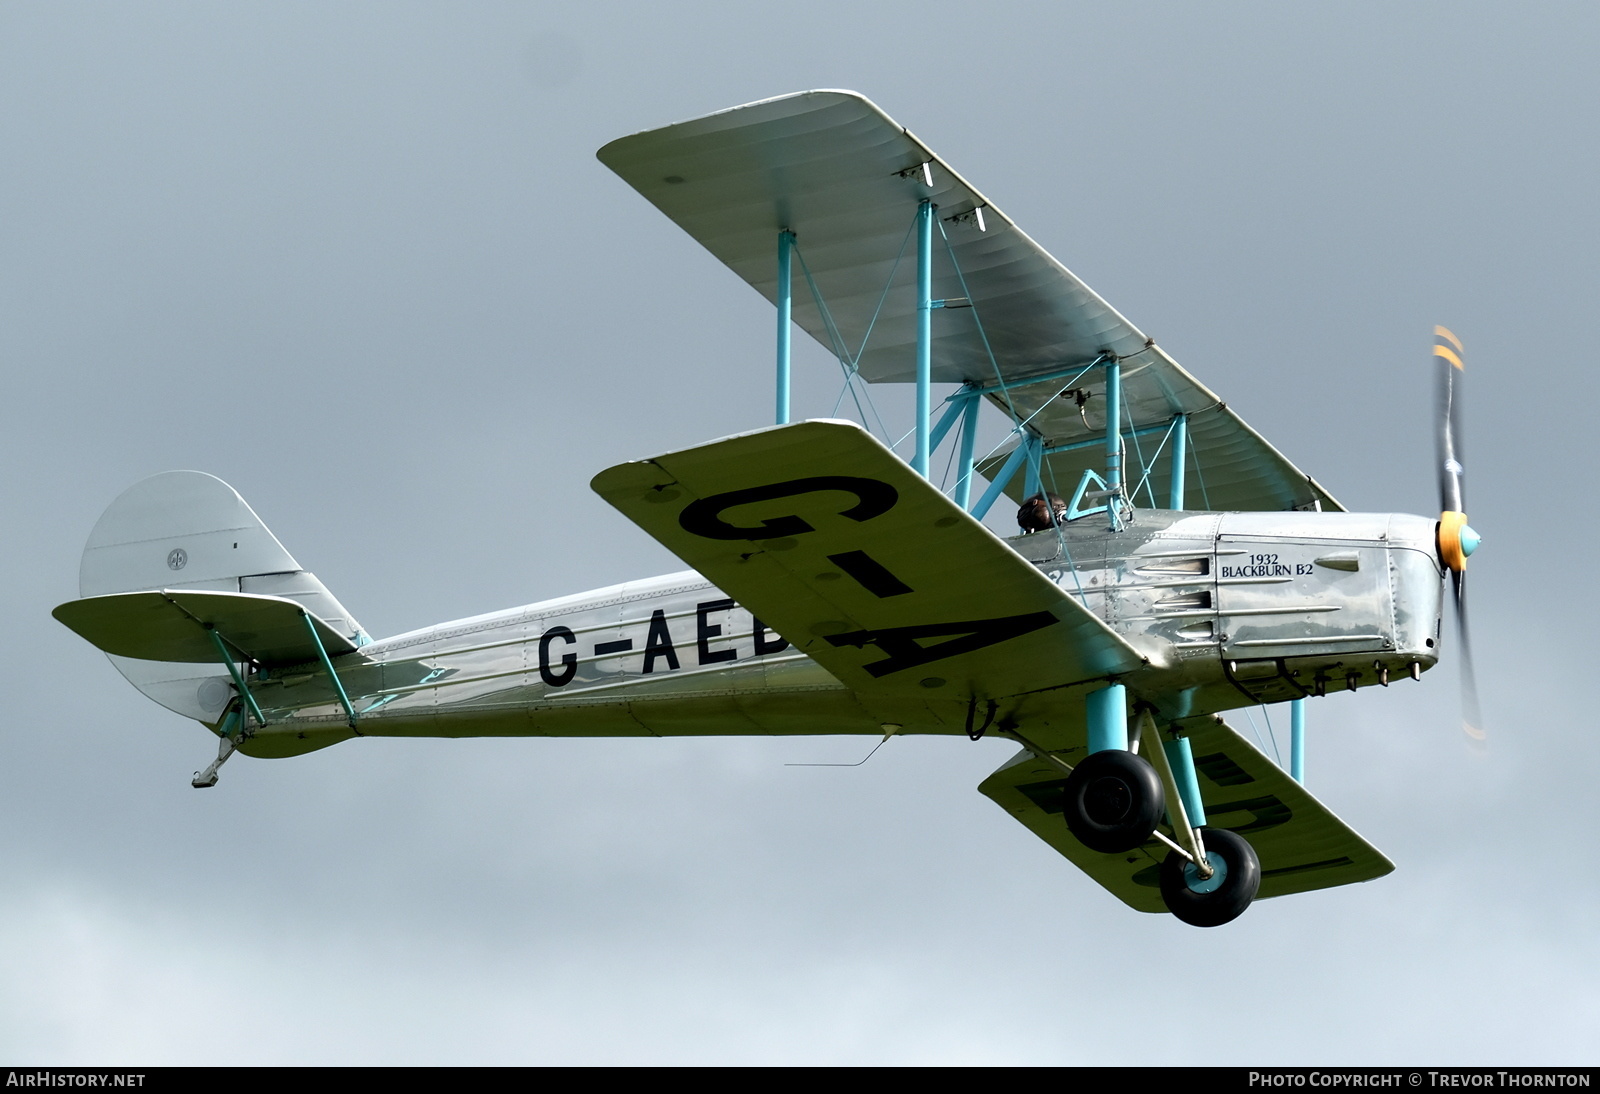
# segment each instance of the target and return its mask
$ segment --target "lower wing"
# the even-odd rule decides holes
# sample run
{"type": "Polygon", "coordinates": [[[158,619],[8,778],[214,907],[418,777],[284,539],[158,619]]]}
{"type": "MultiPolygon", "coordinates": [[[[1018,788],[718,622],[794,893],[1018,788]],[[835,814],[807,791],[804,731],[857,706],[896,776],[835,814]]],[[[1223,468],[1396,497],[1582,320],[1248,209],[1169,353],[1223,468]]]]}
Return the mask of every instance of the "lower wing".
{"type": "MultiPolygon", "coordinates": [[[[1394,870],[1390,861],[1238,733],[1218,719],[1208,718],[1185,724],[1193,751],[1208,827],[1229,829],[1247,838],[1259,857],[1262,875],[1258,899],[1372,880],[1394,870]]],[[[1062,814],[1065,779],[1057,767],[1024,750],[982,782],[978,789],[1130,907],[1147,912],[1166,912],[1159,888],[1160,865],[1169,851],[1158,841],[1124,854],[1104,854],[1087,849],[1069,832],[1062,814]]]]}

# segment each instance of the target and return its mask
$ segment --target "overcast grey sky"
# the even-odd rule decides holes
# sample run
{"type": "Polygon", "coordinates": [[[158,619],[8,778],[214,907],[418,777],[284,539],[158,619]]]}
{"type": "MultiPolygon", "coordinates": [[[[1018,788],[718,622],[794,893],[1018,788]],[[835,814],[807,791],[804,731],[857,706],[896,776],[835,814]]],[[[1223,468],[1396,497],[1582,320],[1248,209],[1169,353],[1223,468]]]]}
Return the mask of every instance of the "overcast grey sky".
{"type": "MultiPolygon", "coordinates": [[[[852,4],[34,3],[0,3],[0,433],[4,627],[0,634],[0,1058],[14,1062],[263,1063],[1594,1063],[1600,1016],[1600,899],[1592,806],[1600,757],[1589,712],[1595,579],[1580,550],[1596,541],[1593,336],[1598,8],[1591,4],[852,4]],[[1399,865],[1378,883],[1260,903],[1230,927],[1206,932],[1126,910],[973,789],[1011,750],[1000,741],[897,739],[861,769],[784,768],[785,761],[859,758],[860,740],[356,741],[292,761],[233,760],[213,792],[187,786],[215,751],[210,734],[142,698],[48,611],[76,594],[81,545],[102,508],[137,478],[183,466],[223,476],[376,636],[680,567],[586,488],[607,465],[768,422],[772,309],[593,158],[611,137],[812,86],[854,88],[874,98],[1352,509],[1433,511],[1427,351],[1434,322],[1455,328],[1469,351],[1469,510],[1486,543],[1471,571],[1489,749],[1469,752],[1458,732],[1453,662],[1415,683],[1311,704],[1310,786],[1399,865]]],[[[828,413],[838,370],[808,345],[798,411],[828,413]]]]}

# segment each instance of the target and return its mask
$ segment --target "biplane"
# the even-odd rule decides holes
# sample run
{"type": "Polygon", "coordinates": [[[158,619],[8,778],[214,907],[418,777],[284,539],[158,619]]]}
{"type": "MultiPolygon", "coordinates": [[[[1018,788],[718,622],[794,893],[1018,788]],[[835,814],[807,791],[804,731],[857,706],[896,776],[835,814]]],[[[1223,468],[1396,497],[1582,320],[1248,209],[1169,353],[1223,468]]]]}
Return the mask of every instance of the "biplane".
{"type": "Polygon", "coordinates": [[[219,756],[192,784],[212,787],[230,754],[288,758],[361,736],[936,734],[1009,737],[1020,750],[978,789],[1128,906],[1208,927],[1234,920],[1254,900],[1364,881],[1389,873],[1393,864],[1302,786],[1303,703],[1332,689],[1386,686],[1437,664],[1446,581],[1452,581],[1465,656],[1464,569],[1478,539],[1465,520],[1459,447],[1461,343],[1438,327],[1440,517],[1351,513],[899,124],[855,92],[814,91],[770,99],[612,141],[598,158],[776,307],[776,424],[600,471],[591,488],[693,568],[374,640],[225,482],[192,470],[154,475],[121,494],[95,525],[82,557],[80,597],[55,608],[55,617],[100,649],[142,693],[217,735],[219,756]],[[849,384],[908,384],[916,397],[910,460],[852,420],[789,421],[791,337],[796,325],[837,355],[849,384]],[[1223,719],[1230,709],[1291,703],[1292,757],[1287,771],[1223,719]],[[983,520],[1004,497],[1030,530],[1002,539],[983,520]],[[1003,442],[979,452],[979,412],[1004,416],[1003,442]],[[942,445],[948,470],[938,483],[929,472],[942,445]],[[936,409],[933,385],[956,385],[936,409]]]}

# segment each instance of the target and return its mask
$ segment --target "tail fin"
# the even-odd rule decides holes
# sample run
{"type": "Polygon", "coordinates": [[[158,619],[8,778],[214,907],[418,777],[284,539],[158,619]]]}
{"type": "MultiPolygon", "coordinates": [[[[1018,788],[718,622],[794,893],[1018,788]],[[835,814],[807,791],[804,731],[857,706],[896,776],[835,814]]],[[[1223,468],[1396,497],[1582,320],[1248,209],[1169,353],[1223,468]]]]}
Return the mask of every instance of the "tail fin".
{"type": "MultiPolygon", "coordinates": [[[[80,595],[85,597],[146,590],[177,589],[267,594],[296,600],[358,646],[370,641],[359,625],[314,575],[302,569],[239,494],[219,478],[193,470],[162,473],[137,482],[111,503],[90,534],[80,566],[80,595]]],[[[170,710],[206,723],[217,723],[233,695],[233,686],[224,666],[139,660],[108,654],[109,659],[136,688],[170,710]]]]}

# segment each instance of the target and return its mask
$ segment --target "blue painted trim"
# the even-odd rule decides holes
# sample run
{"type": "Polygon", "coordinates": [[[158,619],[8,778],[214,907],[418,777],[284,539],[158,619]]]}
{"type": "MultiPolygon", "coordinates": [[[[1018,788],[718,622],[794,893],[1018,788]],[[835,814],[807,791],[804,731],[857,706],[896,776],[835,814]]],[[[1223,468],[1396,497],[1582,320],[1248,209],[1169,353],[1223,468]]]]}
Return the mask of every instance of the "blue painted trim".
{"type": "Polygon", "coordinates": [[[1002,493],[1027,455],[1028,446],[1024,438],[1012,452],[998,474],[992,481],[976,506],[971,511],[971,515],[977,519],[982,520],[993,503],[1002,493]]]}
{"type": "Polygon", "coordinates": [[[924,200],[919,204],[917,216],[917,290],[918,294],[916,384],[916,447],[912,465],[916,472],[926,478],[929,472],[930,441],[929,422],[931,415],[931,324],[932,302],[931,284],[933,207],[930,201],[924,200]]]}
{"type": "Polygon", "coordinates": [[[1128,715],[1125,685],[1113,684],[1090,693],[1086,697],[1089,753],[1118,749],[1128,750],[1128,715]]]}
{"type": "Polygon", "coordinates": [[[1206,819],[1190,742],[1187,738],[1180,738],[1163,743],[1164,748],[1190,827],[1204,827],[1206,819]]]}
{"type": "Polygon", "coordinates": [[[1106,363],[1105,407],[1106,419],[1105,457],[1106,461],[1106,489],[1112,492],[1107,495],[1107,510],[1109,517],[1109,526],[1112,531],[1119,530],[1118,510],[1121,482],[1121,418],[1122,410],[1120,376],[1120,363],[1114,359],[1106,363]]]}
{"type": "Polygon", "coordinates": [[[1041,464],[1043,441],[1041,437],[1030,434],[1025,437],[1025,446],[1027,450],[1024,490],[1024,497],[1027,498],[1042,493],[1041,464]]]}
{"type": "Polygon", "coordinates": [[[954,499],[957,505],[964,509],[968,508],[974,469],[974,449],[978,412],[981,404],[976,400],[966,400],[958,464],[959,470],[954,499]]]}
{"type": "Polygon", "coordinates": [[[1305,698],[1290,700],[1291,728],[1291,747],[1290,770],[1291,777],[1298,783],[1304,784],[1305,698]]]}
{"type": "Polygon", "coordinates": [[[1169,508],[1173,510],[1183,510],[1185,506],[1185,479],[1188,443],[1187,415],[1179,414],[1173,419],[1172,436],[1173,452],[1171,458],[1172,469],[1169,508]]]}
{"type": "Polygon", "coordinates": [[[792,309],[791,250],[796,236],[786,229],[779,233],[778,256],[776,357],[776,424],[787,424],[790,419],[792,309]]]}

